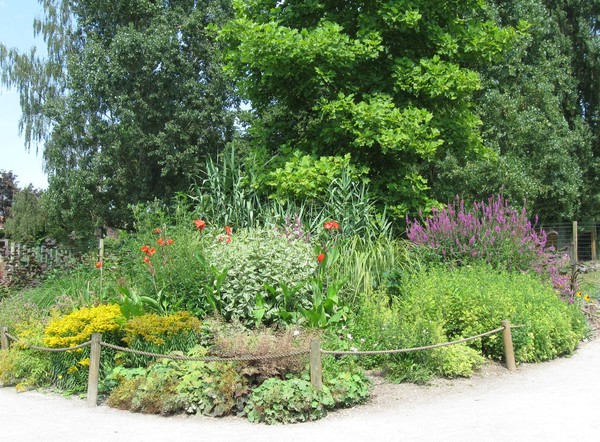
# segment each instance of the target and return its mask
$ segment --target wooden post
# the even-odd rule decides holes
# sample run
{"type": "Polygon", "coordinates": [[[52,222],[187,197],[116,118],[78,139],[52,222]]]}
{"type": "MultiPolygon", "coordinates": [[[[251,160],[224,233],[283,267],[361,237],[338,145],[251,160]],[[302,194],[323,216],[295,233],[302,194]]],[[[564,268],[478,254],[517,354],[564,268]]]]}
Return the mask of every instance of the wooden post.
{"type": "Polygon", "coordinates": [[[101,346],[100,343],[103,336],[99,333],[93,333],[91,340],[90,359],[88,380],[87,401],[88,406],[94,407],[97,406],[98,384],[101,346]]]}
{"type": "Polygon", "coordinates": [[[591,234],[591,259],[594,261],[598,260],[597,259],[597,229],[595,223],[592,227],[591,234]]]}
{"type": "Polygon", "coordinates": [[[572,224],[572,241],[573,245],[572,254],[572,263],[577,265],[578,261],[578,225],[577,221],[573,221],[572,224]]]}
{"type": "Polygon", "coordinates": [[[8,350],[9,348],[8,338],[5,334],[9,332],[7,327],[1,327],[0,330],[0,348],[3,350],[8,350]]]}
{"type": "Polygon", "coordinates": [[[516,370],[516,366],[513,346],[512,335],[510,326],[510,322],[507,320],[503,320],[502,325],[504,328],[503,333],[503,337],[505,357],[506,365],[508,370],[512,371],[516,370]]]}
{"type": "Polygon", "coordinates": [[[316,340],[312,340],[310,344],[310,369],[311,383],[318,391],[322,390],[322,370],[321,353],[320,342],[316,340]]]}

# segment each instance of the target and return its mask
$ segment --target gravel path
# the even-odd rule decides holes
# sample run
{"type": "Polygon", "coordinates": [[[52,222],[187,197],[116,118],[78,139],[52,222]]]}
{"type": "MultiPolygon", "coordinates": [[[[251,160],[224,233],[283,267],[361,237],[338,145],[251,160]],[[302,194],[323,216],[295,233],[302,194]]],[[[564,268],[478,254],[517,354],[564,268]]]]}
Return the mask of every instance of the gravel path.
{"type": "Polygon", "coordinates": [[[516,372],[511,373],[498,365],[490,364],[472,379],[440,380],[429,386],[393,385],[377,380],[373,399],[369,404],[333,413],[323,420],[304,424],[271,426],[251,424],[242,419],[175,416],[167,418],[129,413],[104,407],[88,408],[83,400],[33,392],[16,393],[14,388],[0,388],[0,442],[59,441],[145,442],[158,441],[318,441],[510,441],[600,441],[600,421],[598,417],[598,403],[600,399],[600,339],[582,344],[574,356],[540,364],[520,366],[516,372]]]}

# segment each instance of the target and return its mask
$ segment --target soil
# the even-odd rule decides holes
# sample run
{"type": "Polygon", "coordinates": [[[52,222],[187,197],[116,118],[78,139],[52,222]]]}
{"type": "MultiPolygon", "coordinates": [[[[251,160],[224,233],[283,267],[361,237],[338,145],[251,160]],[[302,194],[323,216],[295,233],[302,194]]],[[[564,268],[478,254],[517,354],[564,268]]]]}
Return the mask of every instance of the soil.
{"type": "Polygon", "coordinates": [[[136,414],[103,407],[89,408],[83,400],[36,392],[16,393],[15,388],[0,388],[0,442],[55,441],[114,441],[141,442],[185,440],[254,441],[368,441],[372,440],[443,441],[595,441],[599,440],[600,424],[597,415],[597,405],[600,389],[597,370],[600,365],[600,338],[582,344],[573,356],[539,364],[524,364],[512,373],[498,363],[487,363],[473,378],[449,380],[439,379],[426,386],[407,384],[390,384],[377,374],[372,374],[375,383],[372,400],[367,404],[331,413],[323,420],[303,424],[270,426],[251,424],[243,419],[230,417],[221,419],[193,416],[162,417],[136,414]]]}

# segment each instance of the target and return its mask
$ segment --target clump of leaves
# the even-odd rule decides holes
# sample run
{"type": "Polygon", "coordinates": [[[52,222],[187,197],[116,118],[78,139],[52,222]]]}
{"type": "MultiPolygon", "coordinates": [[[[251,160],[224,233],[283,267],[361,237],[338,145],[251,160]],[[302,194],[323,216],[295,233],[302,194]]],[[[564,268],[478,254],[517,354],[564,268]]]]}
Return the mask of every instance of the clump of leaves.
{"type": "MultiPolygon", "coordinates": [[[[112,390],[107,403],[113,407],[140,412],[158,414],[170,414],[183,411],[192,414],[199,413],[212,416],[221,416],[233,413],[240,413],[243,409],[249,389],[246,381],[233,364],[218,362],[190,361],[180,361],[163,359],[136,373],[130,370],[115,368],[113,377],[121,382],[112,390]]],[[[206,349],[198,346],[187,354],[192,357],[202,357],[206,355],[206,349]]]]}
{"type": "Polygon", "coordinates": [[[268,424],[305,422],[319,419],[325,416],[328,410],[351,406],[366,401],[370,395],[370,381],[360,372],[339,372],[324,378],[324,385],[320,391],[314,388],[308,380],[303,378],[294,378],[283,380],[275,378],[268,379],[261,385],[253,390],[245,409],[248,419],[252,422],[263,422],[268,424]]]}

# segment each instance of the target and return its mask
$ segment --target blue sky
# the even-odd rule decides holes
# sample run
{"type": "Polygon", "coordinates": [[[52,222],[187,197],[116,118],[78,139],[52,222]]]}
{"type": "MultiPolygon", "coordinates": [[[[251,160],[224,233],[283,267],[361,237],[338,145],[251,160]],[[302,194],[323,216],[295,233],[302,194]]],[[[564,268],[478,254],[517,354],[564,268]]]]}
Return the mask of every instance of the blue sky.
{"type": "MultiPolygon", "coordinates": [[[[17,177],[19,186],[24,187],[31,183],[38,188],[47,188],[47,179],[43,171],[42,146],[40,146],[37,155],[33,146],[31,152],[27,153],[24,146],[24,139],[18,135],[18,123],[21,113],[18,95],[15,90],[10,90],[0,87],[0,170],[12,171],[17,177]]],[[[27,50],[36,44],[43,47],[43,41],[33,39],[33,18],[42,16],[42,9],[37,0],[0,0],[0,41],[9,47],[16,47],[22,50],[27,50]]]]}

